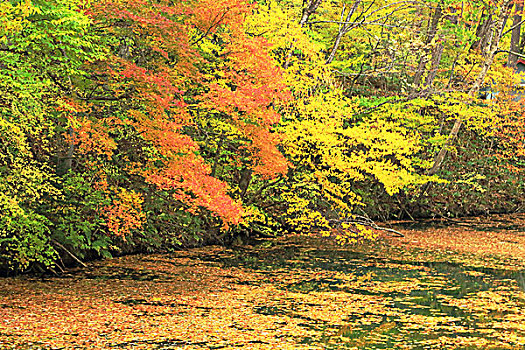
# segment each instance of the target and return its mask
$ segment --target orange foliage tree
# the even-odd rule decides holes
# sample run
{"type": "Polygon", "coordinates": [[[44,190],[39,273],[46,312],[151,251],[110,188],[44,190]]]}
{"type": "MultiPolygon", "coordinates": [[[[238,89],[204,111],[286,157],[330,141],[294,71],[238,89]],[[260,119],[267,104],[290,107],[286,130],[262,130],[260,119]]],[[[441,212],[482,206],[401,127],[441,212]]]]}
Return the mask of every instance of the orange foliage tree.
{"type": "MultiPolygon", "coordinates": [[[[250,172],[269,178],[286,171],[287,163],[277,148],[279,137],[272,128],[281,118],[272,105],[289,97],[281,80],[281,71],[269,54],[270,46],[265,39],[248,35],[244,28],[245,18],[252,6],[241,0],[218,2],[204,1],[179,2],[163,1],[103,1],[92,4],[88,12],[94,19],[94,27],[104,33],[109,50],[108,59],[90,65],[93,72],[75,98],[75,102],[91,110],[84,117],[75,116],[76,152],[90,152],[94,157],[78,159],[76,167],[80,169],[106,169],[98,180],[107,184],[107,190],[115,199],[111,205],[103,207],[109,217],[115,216],[123,206],[119,200],[123,187],[138,188],[142,184],[151,187],[148,191],[136,190],[137,202],[152,206],[159,200],[170,202],[171,209],[155,208],[168,214],[180,211],[195,213],[204,210],[218,219],[223,227],[241,222],[244,210],[241,201],[231,194],[236,181],[224,181],[214,176],[212,167],[203,156],[202,145],[195,141],[205,121],[214,120],[216,125],[206,125],[209,143],[218,143],[218,128],[235,130],[236,140],[240,142],[237,154],[233,154],[230,161],[250,172]],[[119,176],[108,170],[114,167],[119,176]]],[[[127,212],[128,224],[122,216],[119,220],[108,220],[108,227],[116,234],[132,227],[141,228],[147,217],[139,210],[127,212]]]]}

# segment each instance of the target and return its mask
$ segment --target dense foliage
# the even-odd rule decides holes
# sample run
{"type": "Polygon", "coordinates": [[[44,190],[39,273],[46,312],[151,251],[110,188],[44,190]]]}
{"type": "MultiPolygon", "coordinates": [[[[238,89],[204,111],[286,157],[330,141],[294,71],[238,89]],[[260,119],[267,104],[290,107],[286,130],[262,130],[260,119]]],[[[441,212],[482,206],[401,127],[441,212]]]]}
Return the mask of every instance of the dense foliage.
{"type": "Polygon", "coordinates": [[[373,235],[355,215],[389,218],[396,216],[458,215],[523,209],[524,119],[516,88],[521,78],[514,72],[524,45],[520,32],[522,6],[519,2],[346,0],[337,1],[151,0],[108,0],[91,2],[78,0],[11,0],[0,3],[0,267],[19,271],[31,268],[60,268],[62,258],[77,260],[87,254],[107,256],[114,252],[133,249],[155,250],[245,235],[319,231],[335,235],[342,242],[373,235]],[[482,101],[480,90],[494,98],[482,101]]]}

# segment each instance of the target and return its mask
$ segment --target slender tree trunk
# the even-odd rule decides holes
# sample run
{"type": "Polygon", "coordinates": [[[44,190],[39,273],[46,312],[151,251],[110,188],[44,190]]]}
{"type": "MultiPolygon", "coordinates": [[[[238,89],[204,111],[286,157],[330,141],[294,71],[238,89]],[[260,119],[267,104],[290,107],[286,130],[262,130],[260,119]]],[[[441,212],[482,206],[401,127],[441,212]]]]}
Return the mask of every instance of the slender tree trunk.
{"type": "Polygon", "coordinates": [[[310,0],[308,6],[303,9],[303,13],[301,19],[299,23],[302,27],[306,24],[309,18],[317,9],[320,4],[321,4],[322,0],[310,0]]]}
{"type": "Polygon", "coordinates": [[[344,34],[344,32],[341,27],[335,39],[333,47],[325,63],[328,64],[330,64],[333,60],[335,57],[336,52],[340,44],[341,39],[344,34]]]}
{"type": "Polygon", "coordinates": [[[216,153],[215,154],[214,161],[212,167],[211,176],[214,177],[216,176],[217,168],[219,162],[220,156],[222,150],[222,146],[224,141],[224,138],[222,134],[219,137],[219,141],[217,147],[216,153]]]}
{"type": "Polygon", "coordinates": [[[512,31],[511,36],[510,51],[508,59],[508,66],[515,67],[518,59],[517,55],[513,54],[514,51],[520,53],[521,24],[522,18],[523,4],[523,0],[522,0],[516,4],[515,10],[515,14],[513,18],[512,31]]]}
{"type": "Polygon", "coordinates": [[[249,186],[252,179],[253,170],[251,169],[246,168],[242,170],[240,174],[239,183],[240,197],[244,199],[245,196],[249,186]]]}
{"type": "MultiPolygon", "coordinates": [[[[491,40],[486,42],[486,46],[483,50],[485,59],[482,64],[481,69],[474,83],[469,90],[468,95],[471,99],[476,96],[484,81],[488,71],[492,64],[501,39],[502,29],[511,10],[512,0],[505,0],[502,6],[501,14],[497,23],[491,21],[492,24],[490,29],[491,35],[490,34],[491,40]]],[[[448,149],[457,136],[462,125],[462,121],[460,119],[456,119],[445,144],[435,157],[432,168],[429,170],[428,175],[434,175],[438,173],[446,156],[448,149]]]]}
{"type": "MultiPolygon", "coordinates": [[[[68,144],[68,148],[65,159],[64,164],[64,174],[71,170],[73,165],[73,159],[75,150],[74,135],[75,133],[73,127],[69,126],[68,129],[69,139],[68,144]]],[[[70,96],[74,94],[73,83],[70,75],[68,75],[69,92],[68,93],[70,96]]],[[[69,62],[68,55],[64,49],[60,49],[61,52],[66,61],[69,62]]],[[[62,45],[62,41],[59,41],[59,44],[62,45]]]]}
{"type": "Polygon", "coordinates": [[[521,35],[521,36],[519,47],[519,51],[517,51],[521,53],[524,52],[525,46],[525,33],[524,31],[521,35]]]}
{"type": "Polygon", "coordinates": [[[330,53],[325,63],[330,64],[333,60],[338,49],[342,38],[344,34],[348,32],[352,27],[350,23],[349,23],[356,10],[361,2],[361,0],[356,0],[349,11],[343,24],[340,25],[338,33],[335,39],[334,44],[330,53]]]}
{"type": "MultiPolygon", "coordinates": [[[[307,23],[310,16],[316,11],[318,7],[322,2],[322,0],[309,0],[308,5],[303,9],[303,13],[299,22],[302,28],[307,23]]],[[[291,45],[285,61],[284,66],[285,69],[289,67],[291,58],[293,54],[294,46],[292,43],[291,45]]]]}
{"type": "Polygon", "coordinates": [[[492,32],[493,24],[494,26],[494,21],[492,18],[492,14],[489,14],[487,18],[483,20],[484,10],[481,15],[480,20],[478,26],[476,30],[476,36],[478,39],[472,44],[471,49],[475,50],[478,49],[482,49],[488,45],[486,44],[490,41],[489,36],[492,32]]]}
{"type": "Polygon", "coordinates": [[[436,154],[432,168],[429,170],[428,175],[431,176],[437,174],[441,168],[443,162],[446,156],[449,147],[457,136],[459,131],[462,124],[461,120],[456,119],[452,129],[449,134],[448,138],[441,150],[436,154]]]}
{"type": "Polygon", "coordinates": [[[68,130],[69,138],[70,138],[68,148],[64,162],[64,173],[65,173],[71,169],[72,169],[74,153],[75,149],[75,143],[73,142],[74,132],[73,128],[69,126],[68,130]]]}
{"type": "MultiPolygon", "coordinates": [[[[428,32],[424,42],[425,46],[430,45],[436,34],[438,29],[438,25],[441,18],[443,14],[441,4],[438,4],[435,9],[428,27],[428,32]]],[[[419,87],[421,83],[421,79],[425,70],[425,67],[428,61],[428,48],[425,48],[425,53],[421,57],[417,68],[415,73],[413,82],[412,93],[414,93],[419,87]]]]}
{"type": "Polygon", "coordinates": [[[437,44],[432,51],[432,55],[431,68],[428,74],[425,82],[425,86],[429,88],[431,87],[436,76],[438,71],[441,60],[444,47],[442,43],[437,44]]]}

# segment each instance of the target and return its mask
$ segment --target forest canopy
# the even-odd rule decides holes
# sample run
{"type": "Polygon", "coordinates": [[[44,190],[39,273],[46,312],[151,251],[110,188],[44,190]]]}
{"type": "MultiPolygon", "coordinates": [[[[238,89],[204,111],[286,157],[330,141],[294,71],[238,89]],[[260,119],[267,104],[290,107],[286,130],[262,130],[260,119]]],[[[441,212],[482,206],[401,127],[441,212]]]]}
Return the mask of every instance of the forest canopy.
{"type": "Polygon", "coordinates": [[[344,243],[375,235],[366,225],[372,219],[470,215],[524,210],[525,124],[520,89],[525,68],[525,36],[521,33],[523,1],[516,1],[264,0],[102,0],[11,0],[0,2],[0,268],[18,271],[60,268],[61,261],[133,250],[152,251],[228,240],[241,236],[320,232],[344,243]]]}

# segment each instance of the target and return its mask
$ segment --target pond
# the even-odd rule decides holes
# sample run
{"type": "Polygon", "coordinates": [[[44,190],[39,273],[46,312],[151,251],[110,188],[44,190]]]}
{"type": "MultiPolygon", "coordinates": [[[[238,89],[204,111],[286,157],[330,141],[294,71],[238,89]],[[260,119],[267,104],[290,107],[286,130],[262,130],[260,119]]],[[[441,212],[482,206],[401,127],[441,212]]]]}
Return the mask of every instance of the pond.
{"type": "Polygon", "coordinates": [[[304,338],[302,342],[327,348],[390,349],[395,348],[418,349],[439,349],[447,347],[466,349],[493,348],[522,348],[525,344],[525,270],[516,270],[514,266],[507,269],[501,266],[497,268],[446,261],[443,257],[417,257],[417,252],[396,251],[371,245],[366,252],[347,249],[324,249],[320,247],[300,251],[296,248],[283,247],[258,254],[245,252],[234,257],[225,257],[220,260],[225,266],[239,266],[265,272],[266,277],[263,282],[276,284],[281,289],[307,295],[297,300],[286,300],[277,305],[258,307],[256,311],[264,315],[285,315],[304,318],[303,326],[322,332],[321,336],[304,338]],[[315,317],[326,310],[324,303],[315,303],[320,299],[330,300],[336,296],[345,300],[339,322],[332,322],[329,318],[315,317]],[[312,295],[310,303],[306,302],[308,295],[312,295]]]}
{"type": "Polygon", "coordinates": [[[389,239],[343,247],[322,239],[296,236],[255,242],[251,245],[232,248],[210,247],[160,255],[129,256],[92,263],[89,269],[78,269],[65,276],[40,278],[25,276],[0,280],[0,348],[52,348],[236,349],[240,348],[261,349],[525,349],[525,268],[522,260],[511,256],[500,256],[394,244],[389,239]]]}

